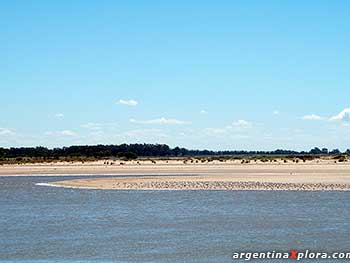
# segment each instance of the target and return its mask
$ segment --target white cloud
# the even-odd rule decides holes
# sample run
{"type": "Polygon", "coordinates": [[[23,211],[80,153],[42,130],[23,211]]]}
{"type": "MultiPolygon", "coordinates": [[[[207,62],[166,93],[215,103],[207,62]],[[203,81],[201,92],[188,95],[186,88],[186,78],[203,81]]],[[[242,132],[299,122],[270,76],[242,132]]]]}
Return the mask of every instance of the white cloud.
{"type": "Polygon", "coordinates": [[[83,124],[80,126],[83,128],[91,130],[100,130],[102,125],[98,123],[94,123],[90,122],[89,123],[83,124]]]}
{"type": "Polygon", "coordinates": [[[274,110],[273,113],[275,115],[279,115],[281,113],[277,110],[274,110]]]}
{"type": "Polygon", "coordinates": [[[237,121],[236,121],[232,123],[232,127],[241,128],[250,128],[252,127],[252,123],[245,120],[239,120],[237,121]]]}
{"type": "Polygon", "coordinates": [[[330,118],[330,120],[335,121],[344,121],[349,122],[350,120],[350,108],[346,108],[343,110],[338,114],[330,118]]]}
{"type": "Polygon", "coordinates": [[[80,127],[86,129],[93,131],[98,131],[106,128],[110,129],[114,129],[114,128],[118,127],[118,123],[113,122],[109,123],[101,123],[87,122],[89,123],[81,124],[80,127]]]}
{"type": "Polygon", "coordinates": [[[64,130],[60,132],[62,134],[60,135],[67,136],[77,136],[77,135],[74,131],[68,130],[64,130]]]}
{"type": "Polygon", "coordinates": [[[318,115],[314,114],[309,114],[311,115],[306,115],[301,118],[304,120],[322,120],[322,117],[318,115]]]}
{"type": "Polygon", "coordinates": [[[216,136],[226,134],[233,134],[233,133],[237,135],[237,132],[242,132],[242,130],[252,128],[253,124],[252,123],[245,120],[239,120],[232,123],[232,124],[227,126],[223,128],[206,128],[205,131],[207,135],[212,136],[216,136]]]}
{"type": "Polygon", "coordinates": [[[229,130],[226,128],[206,128],[205,130],[207,134],[212,136],[213,135],[219,135],[224,134],[229,130]]]}
{"type": "Polygon", "coordinates": [[[148,124],[165,125],[181,125],[190,124],[191,122],[174,119],[169,119],[162,117],[163,118],[148,120],[138,120],[132,119],[128,120],[132,123],[141,124],[148,124]]]}
{"type": "Polygon", "coordinates": [[[208,112],[207,111],[203,109],[203,110],[200,111],[201,114],[207,114],[208,112]]]}
{"type": "Polygon", "coordinates": [[[131,99],[127,100],[121,99],[119,100],[119,104],[121,104],[129,106],[134,106],[138,105],[138,102],[135,100],[131,99]]]}
{"type": "Polygon", "coordinates": [[[11,130],[6,128],[0,128],[0,135],[11,135],[15,133],[11,130]]]}
{"type": "Polygon", "coordinates": [[[56,113],[55,116],[57,118],[63,118],[64,116],[64,114],[62,113],[56,113]]]}
{"type": "Polygon", "coordinates": [[[61,131],[53,131],[55,132],[51,131],[45,132],[45,135],[50,136],[61,136],[70,137],[74,137],[78,135],[77,133],[71,130],[63,130],[61,131]]]}

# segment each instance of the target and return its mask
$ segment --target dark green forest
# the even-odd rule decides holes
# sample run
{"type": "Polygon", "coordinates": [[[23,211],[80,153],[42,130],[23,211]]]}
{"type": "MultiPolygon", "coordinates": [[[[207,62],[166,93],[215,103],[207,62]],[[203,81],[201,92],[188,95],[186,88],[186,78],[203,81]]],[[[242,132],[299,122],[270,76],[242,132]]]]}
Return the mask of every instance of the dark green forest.
{"type": "Polygon", "coordinates": [[[114,157],[115,158],[136,159],[140,157],[190,157],[213,156],[302,156],[334,155],[345,154],[350,154],[350,149],[342,153],[342,152],[336,149],[330,151],[326,148],[320,149],[316,147],[308,151],[300,151],[284,150],[280,149],[272,151],[254,151],[234,150],[222,151],[200,150],[191,150],[179,147],[171,148],[167,145],[163,144],[122,144],[120,145],[96,145],[74,146],[49,149],[45,147],[38,147],[0,148],[0,161],[3,161],[15,159],[18,161],[26,160],[60,160],[69,158],[74,160],[79,159],[97,159],[114,157]]]}

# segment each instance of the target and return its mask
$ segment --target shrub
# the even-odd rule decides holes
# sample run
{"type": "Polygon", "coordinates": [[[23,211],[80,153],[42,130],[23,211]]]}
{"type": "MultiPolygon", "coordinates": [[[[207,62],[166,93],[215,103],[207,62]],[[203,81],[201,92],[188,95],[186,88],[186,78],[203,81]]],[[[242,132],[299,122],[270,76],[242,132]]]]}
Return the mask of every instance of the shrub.
{"type": "Polygon", "coordinates": [[[137,154],[136,154],[133,152],[127,152],[123,154],[123,158],[124,157],[128,160],[134,160],[138,158],[137,154]]]}

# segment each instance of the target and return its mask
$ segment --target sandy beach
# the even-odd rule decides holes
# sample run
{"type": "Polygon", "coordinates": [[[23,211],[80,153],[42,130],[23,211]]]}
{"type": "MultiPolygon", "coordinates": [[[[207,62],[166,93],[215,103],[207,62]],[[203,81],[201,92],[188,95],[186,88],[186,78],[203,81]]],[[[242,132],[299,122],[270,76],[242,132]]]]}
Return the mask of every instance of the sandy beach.
{"type": "Polygon", "coordinates": [[[53,186],[60,186],[74,188],[104,189],[135,190],[303,190],[307,191],[330,190],[337,190],[346,191],[350,190],[350,184],[334,183],[338,180],[328,180],[324,177],[314,176],[312,180],[305,180],[305,176],[300,175],[295,178],[289,178],[282,176],[275,175],[276,178],[266,175],[250,175],[246,179],[243,174],[239,176],[231,175],[224,176],[220,175],[194,176],[153,176],[131,177],[105,178],[84,179],[60,181],[52,183],[53,186]]]}
{"type": "Polygon", "coordinates": [[[264,164],[260,163],[248,164],[241,164],[237,162],[197,164],[186,164],[178,160],[167,161],[161,160],[156,163],[140,162],[131,162],[115,165],[100,161],[92,163],[67,163],[45,164],[5,165],[0,167],[0,176],[18,176],[35,175],[39,176],[56,175],[119,175],[114,178],[91,178],[61,181],[53,184],[59,186],[104,189],[163,189],[185,190],[189,189],[226,190],[350,190],[350,166],[347,162],[342,164],[324,160],[305,163],[282,163],[264,164]]]}

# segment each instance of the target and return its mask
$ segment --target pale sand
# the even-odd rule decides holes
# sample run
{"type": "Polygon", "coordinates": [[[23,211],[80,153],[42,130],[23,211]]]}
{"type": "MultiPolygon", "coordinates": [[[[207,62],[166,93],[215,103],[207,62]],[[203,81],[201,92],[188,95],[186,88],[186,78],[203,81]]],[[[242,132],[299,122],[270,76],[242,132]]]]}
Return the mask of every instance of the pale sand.
{"type": "Polygon", "coordinates": [[[0,166],[0,175],[4,176],[27,175],[72,175],[76,174],[85,175],[126,175],[130,177],[84,179],[76,180],[69,180],[53,183],[58,186],[112,189],[174,189],[178,190],[185,189],[232,190],[350,190],[350,163],[336,163],[328,161],[316,161],[297,164],[293,163],[261,164],[241,164],[237,162],[194,164],[185,164],[181,161],[157,161],[157,165],[144,161],[140,165],[135,162],[130,162],[124,165],[105,165],[101,162],[87,163],[68,163],[24,165],[6,165],[0,166]]]}
{"type": "Polygon", "coordinates": [[[220,175],[243,174],[246,180],[250,174],[256,174],[287,175],[291,173],[302,174],[321,174],[328,175],[327,177],[337,178],[340,176],[350,174],[350,162],[338,163],[334,163],[334,160],[321,160],[307,161],[306,163],[300,162],[297,164],[290,161],[286,164],[281,161],[270,163],[252,162],[249,164],[241,164],[241,160],[229,160],[225,162],[214,161],[210,163],[189,163],[184,164],[182,160],[156,160],[156,164],[152,164],[152,162],[147,160],[126,162],[119,161],[101,161],[83,163],[79,162],[70,163],[66,162],[33,164],[9,165],[0,165],[0,176],[4,176],[51,175],[99,175],[103,174],[114,175],[128,175],[133,174],[137,175],[174,174],[187,174],[220,175]],[[109,162],[109,166],[103,163],[109,162]]]}
{"type": "Polygon", "coordinates": [[[271,175],[255,175],[249,174],[249,179],[242,175],[217,175],[195,176],[153,176],[131,177],[105,178],[80,179],[72,180],[68,180],[51,183],[53,186],[57,186],[77,188],[102,189],[137,190],[303,190],[307,191],[328,190],[335,190],[350,191],[350,184],[336,183],[326,180],[321,176],[313,176],[313,183],[305,182],[305,175],[299,175],[294,178],[290,178],[284,175],[281,176],[273,175],[277,177],[272,179],[271,175]]]}

